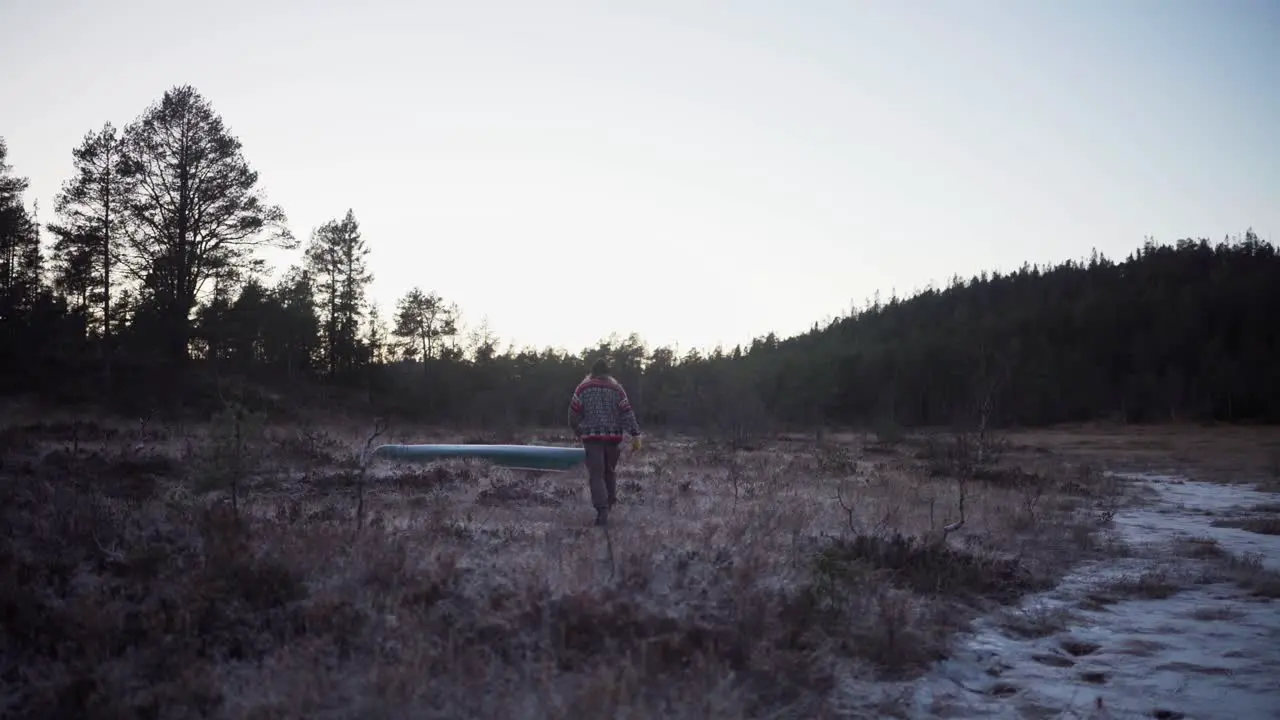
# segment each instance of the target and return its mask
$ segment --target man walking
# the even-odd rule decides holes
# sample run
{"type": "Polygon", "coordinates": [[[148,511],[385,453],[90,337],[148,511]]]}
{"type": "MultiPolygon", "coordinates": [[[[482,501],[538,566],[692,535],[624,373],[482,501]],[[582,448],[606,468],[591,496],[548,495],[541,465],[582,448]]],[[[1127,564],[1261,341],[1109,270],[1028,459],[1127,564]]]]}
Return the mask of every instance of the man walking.
{"type": "Polygon", "coordinates": [[[584,446],[589,477],[591,500],[597,512],[595,525],[602,526],[607,524],[609,510],[616,502],[616,467],[620,454],[620,445],[625,433],[632,435],[632,450],[639,450],[641,445],[639,426],[633,409],[624,388],[611,374],[607,361],[602,358],[595,361],[589,374],[574,390],[568,410],[569,425],[584,446]]]}

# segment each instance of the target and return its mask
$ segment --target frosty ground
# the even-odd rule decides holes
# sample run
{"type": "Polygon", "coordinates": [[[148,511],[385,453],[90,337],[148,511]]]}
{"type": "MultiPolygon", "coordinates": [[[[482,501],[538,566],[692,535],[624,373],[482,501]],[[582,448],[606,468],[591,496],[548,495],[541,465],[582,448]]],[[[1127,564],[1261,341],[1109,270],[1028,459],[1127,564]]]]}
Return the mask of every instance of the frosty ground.
{"type": "MultiPolygon", "coordinates": [[[[69,417],[18,423],[4,431],[0,508],[10,532],[0,543],[0,598],[6,622],[0,669],[0,713],[8,717],[641,717],[1089,717],[1269,717],[1280,702],[1264,681],[1279,674],[1275,537],[1280,496],[1246,488],[1247,482],[1275,483],[1273,437],[1194,428],[1176,436],[1078,430],[993,437],[943,431],[890,439],[858,434],[779,436],[738,445],[660,433],[621,463],[619,504],[608,532],[593,527],[583,472],[535,475],[462,462],[415,467],[363,461],[371,432],[364,426],[168,427],[69,417]],[[1161,478],[1110,473],[1162,469],[1161,478]]],[[[451,442],[491,439],[430,428],[394,427],[374,442],[451,442]]],[[[558,431],[528,431],[515,441],[570,444],[558,431]]]]}
{"type": "Polygon", "coordinates": [[[916,716],[989,717],[1089,717],[1266,719],[1280,717],[1280,609],[1273,600],[1280,597],[1280,529],[1266,535],[1235,527],[1274,528],[1280,517],[1275,495],[1238,487],[1190,481],[1174,476],[1133,473],[1124,477],[1153,492],[1141,508],[1122,511],[1113,522],[1126,552],[1081,566],[1051,591],[1029,597],[1016,608],[978,620],[972,635],[918,687],[916,716]]]}

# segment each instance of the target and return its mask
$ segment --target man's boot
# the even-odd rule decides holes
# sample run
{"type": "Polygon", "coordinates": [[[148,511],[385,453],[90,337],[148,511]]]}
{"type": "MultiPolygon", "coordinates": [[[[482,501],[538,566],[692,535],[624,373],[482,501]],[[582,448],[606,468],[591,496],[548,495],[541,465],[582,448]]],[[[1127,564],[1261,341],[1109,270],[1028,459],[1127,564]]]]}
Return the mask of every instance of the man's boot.
{"type": "Polygon", "coordinates": [[[608,515],[609,510],[607,506],[605,507],[598,507],[595,525],[602,527],[607,525],[608,515]]]}

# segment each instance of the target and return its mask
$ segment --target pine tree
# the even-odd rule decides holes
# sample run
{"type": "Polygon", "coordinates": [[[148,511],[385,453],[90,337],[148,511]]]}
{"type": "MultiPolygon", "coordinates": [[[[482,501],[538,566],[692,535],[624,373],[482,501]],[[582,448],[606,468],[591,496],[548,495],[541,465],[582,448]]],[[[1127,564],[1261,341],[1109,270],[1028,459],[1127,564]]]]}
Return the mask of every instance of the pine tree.
{"type": "Polygon", "coordinates": [[[290,269],[272,290],[272,310],[267,322],[268,361],[289,378],[306,376],[313,372],[321,343],[321,321],[317,311],[315,294],[311,275],[303,267],[295,267],[290,269]]]}
{"type": "Polygon", "coordinates": [[[132,275],[142,280],[145,293],[161,320],[168,357],[176,364],[187,360],[192,312],[209,280],[236,280],[263,267],[255,252],[266,246],[295,247],[281,208],[267,204],[258,186],[258,175],[245,161],[240,141],[233,136],[207,99],[189,85],[171,89],[124,130],[123,171],[131,190],[126,207],[130,228],[124,260],[132,275]]]}
{"type": "Polygon", "coordinates": [[[6,163],[8,149],[4,140],[0,137],[0,319],[15,319],[34,308],[41,285],[42,257],[38,230],[31,214],[23,204],[23,194],[30,184],[27,178],[12,175],[10,166],[6,163]]]}
{"type": "Polygon", "coordinates": [[[424,361],[436,357],[438,344],[442,339],[454,337],[457,333],[456,308],[447,304],[435,291],[428,293],[415,286],[398,301],[393,334],[405,342],[404,350],[407,357],[417,357],[420,352],[424,361]]]}
{"type": "Polygon", "coordinates": [[[377,303],[371,303],[369,310],[366,334],[368,351],[368,362],[375,364],[380,364],[386,362],[386,349],[389,332],[382,318],[380,309],[377,303]]]}
{"type": "Polygon", "coordinates": [[[325,361],[330,377],[356,369],[363,351],[359,328],[366,304],[366,291],[373,278],[366,265],[369,249],[361,233],[353,211],[349,209],[343,219],[329,221],[316,230],[305,254],[307,269],[316,280],[317,300],[321,310],[324,333],[325,361]]]}
{"type": "Polygon", "coordinates": [[[47,227],[57,237],[53,249],[53,285],[72,302],[72,307],[82,310],[90,320],[90,326],[109,344],[111,327],[106,320],[110,316],[113,285],[118,282],[113,272],[113,264],[121,246],[122,207],[130,191],[122,170],[123,144],[116,129],[109,121],[100,130],[87,133],[79,146],[73,150],[74,176],[65,183],[55,199],[55,211],[60,221],[47,227]]]}

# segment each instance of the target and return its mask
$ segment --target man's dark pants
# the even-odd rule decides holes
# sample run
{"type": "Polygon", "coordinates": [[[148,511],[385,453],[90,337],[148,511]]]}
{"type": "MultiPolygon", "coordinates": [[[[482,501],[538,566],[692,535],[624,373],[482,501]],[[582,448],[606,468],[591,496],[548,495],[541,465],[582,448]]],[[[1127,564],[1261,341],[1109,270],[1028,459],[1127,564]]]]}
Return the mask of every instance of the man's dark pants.
{"type": "Polygon", "coordinates": [[[616,501],[616,468],[620,455],[620,443],[616,441],[584,440],[583,444],[586,452],[586,464],[589,476],[589,482],[592,504],[598,509],[611,507],[616,501]]]}

